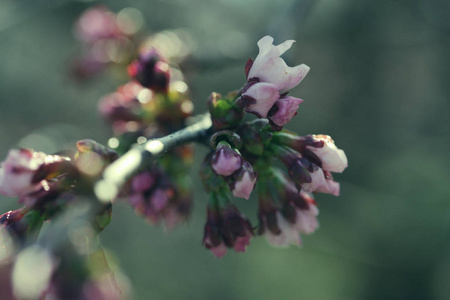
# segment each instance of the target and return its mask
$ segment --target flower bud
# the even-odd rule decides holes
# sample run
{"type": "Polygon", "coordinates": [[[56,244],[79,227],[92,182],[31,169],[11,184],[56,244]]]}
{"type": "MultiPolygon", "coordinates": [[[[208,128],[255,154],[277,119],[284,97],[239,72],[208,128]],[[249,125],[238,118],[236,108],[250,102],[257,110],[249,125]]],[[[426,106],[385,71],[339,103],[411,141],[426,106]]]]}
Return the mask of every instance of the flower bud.
{"type": "Polygon", "coordinates": [[[302,191],[298,192],[293,182],[284,176],[282,173],[276,172],[275,176],[269,181],[264,182],[264,187],[259,186],[258,192],[259,200],[259,234],[263,234],[270,243],[276,246],[286,247],[292,244],[299,246],[301,245],[300,233],[311,233],[318,228],[317,216],[318,212],[314,200],[311,195],[302,191]],[[272,195],[268,195],[267,191],[272,184],[272,189],[279,193],[272,200],[272,195]]]}
{"type": "Polygon", "coordinates": [[[216,257],[221,258],[226,254],[227,248],[232,248],[237,252],[245,252],[250,240],[253,236],[253,229],[248,219],[234,206],[229,204],[220,208],[208,206],[208,213],[207,222],[205,226],[205,233],[203,241],[206,248],[210,250],[216,257]]]}
{"type": "Polygon", "coordinates": [[[241,138],[243,142],[243,146],[245,150],[253,154],[258,155],[263,154],[264,150],[271,140],[273,134],[269,122],[265,119],[257,119],[251,122],[247,122],[238,128],[238,133],[241,138]]]}
{"type": "Polygon", "coordinates": [[[281,127],[285,125],[297,114],[297,110],[299,105],[303,100],[293,97],[285,96],[277,100],[272,108],[269,113],[268,117],[271,122],[281,129],[281,127]]]}
{"type": "Polygon", "coordinates": [[[131,77],[135,79],[143,86],[151,89],[156,91],[165,93],[167,92],[170,78],[170,70],[169,66],[155,48],[146,48],[139,54],[138,59],[131,63],[128,68],[128,72],[131,77]]]}
{"type": "Polygon", "coordinates": [[[249,199],[250,195],[254,188],[257,178],[257,173],[253,170],[252,166],[248,161],[244,161],[240,170],[233,175],[232,180],[230,184],[230,189],[232,192],[233,196],[246,199],[249,199]]]}
{"type": "Polygon", "coordinates": [[[210,96],[208,100],[208,108],[211,115],[211,119],[213,123],[214,128],[218,130],[222,129],[231,128],[238,126],[241,122],[244,116],[243,110],[237,106],[231,94],[227,98],[223,98],[220,94],[213,92],[210,96]]]}
{"type": "Polygon", "coordinates": [[[243,216],[236,207],[232,205],[229,205],[221,211],[223,221],[222,222],[222,233],[224,242],[227,247],[232,248],[237,252],[246,252],[246,246],[248,246],[253,235],[253,229],[248,219],[243,216]]]}
{"type": "MultiPolygon", "coordinates": [[[[302,186],[303,184],[311,182],[312,180],[310,173],[308,169],[305,165],[312,166],[306,159],[302,158],[301,158],[297,160],[290,166],[289,170],[289,174],[294,181],[297,185],[302,186]]],[[[319,167],[315,166],[316,170],[319,167]]]]}
{"type": "Polygon", "coordinates": [[[339,196],[340,192],[340,187],[339,183],[335,182],[332,177],[330,172],[324,171],[320,168],[310,173],[311,177],[311,183],[303,183],[301,186],[303,191],[310,193],[313,192],[318,192],[331,194],[335,196],[339,196]]]}
{"type": "Polygon", "coordinates": [[[217,174],[225,176],[228,176],[232,174],[236,171],[240,169],[243,161],[241,155],[235,150],[233,150],[229,144],[225,142],[220,142],[217,147],[215,152],[212,157],[211,162],[212,160],[212,167],[217,174]]]}
{"type": "Polygon", "coordinates": [[[271,215],[273,217],[268,219],[268,215],[263,215],[260,220],[260,227],[268,227],[269,230],[264,230],[263,233],[267,241],[272,245],[282,247],[286,247],[292,244],[299,246],[301,245],[301,241],[300,236],[298,232],[293,225],[286,220],[278,210],[275,214],[271,215]],[[275,223],[278,231],[270,230],[270,223],[275,223]]]}
{"type": "Polygon", "coordinates": [[[218,211],[209,207],[207,213],[207,220],[204,231],[203,243],[207,249],[209,249],[216,257],[221,258],[227,253],[227,248],[222,238],[221,231],[221,221],[220,216],[218,211]]]}
{"type": "MultiPolygon", "coordinates": [[[[295,227],[298,231],[306,234],[310,234],[314,232],[319,226],[319,224],[317,220],[317,216],[319,212],[317,208],[313,202],[307,202],[307,208],[296,208],[296,212],[297,214],[296,218],[295,227]]],[[[300,194],[301,196],[306,198],[311,197],[306,193],[302,191],[300,194]]]]}

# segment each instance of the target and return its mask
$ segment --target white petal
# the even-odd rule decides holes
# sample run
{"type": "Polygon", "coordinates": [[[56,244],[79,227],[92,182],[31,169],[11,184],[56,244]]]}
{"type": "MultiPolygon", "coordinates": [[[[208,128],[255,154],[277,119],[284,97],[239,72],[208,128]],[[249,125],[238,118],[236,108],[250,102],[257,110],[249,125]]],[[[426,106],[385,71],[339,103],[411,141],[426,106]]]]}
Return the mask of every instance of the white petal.
{"type": "MultiPolygon", "coordinates": [[[[289,50],[295,41],[296,40],[288,40],[277,46],[276,47],[278,51],[280,56],[286,52],[288,50],[289,50]]],[[[272,41],[273,43],[273,38],[272,41]]]]}
{"type": "Polygon", "coordinates": [[[348,165],[348,161],[344,151],[342,149],[338,149],[333,141],[330,136],[324,135],[314,135],[313,138],[318,141],[324,141],[324,145],[322,148],[318,148],[307,146],[307,148],[317,155],[322,162],[322,168],[327,171],[342,173],[348,165]]]}
{"type": "Polygon", "coordinates": [[[275,246],[286,247],[290,245],[294,245],[301,246],[301,240],[300,235],[298,231],[294,226],[294,225],[285,220],[283,216],[278,211],[277,216],[277,224],[281,231],[279,235],[274,234],[267,229],[264,234],[268,242],[275,246]]]}
{"type": "Polygon", "coordinates": [[[253,190],[256,180],[256,178],[252,179],[249,173],[250,172],[245,172],[241,180],[236,181],[234,188],[233,192],[232,190],[233,196],[246,199],[249,199],[250,195],[253,190]]]}
{"type": "Polygon", "coordinates": [[[317,171],[311,172],[310,171],[311,179],[312,179],[311,183],[303,183],[301,186],[303,191],[310,193],[314,192],[320,187],[324,185],[326,186],[326,182],[324,174],[322,169],[318,169],[317,171]]]}
{"type": "Polygon", "coordinates": [[[279,93],[277,88],[271,84],[267,83],[256,83],[249,88],[243,95],[249,96],[255,99],[257,103],[247,106],[245,110],[248,112],[255,113],[259,114],[261,117],[265,118],[275,102],[279,99],[279,93]]]}
{"type": "Polygon", "coordinates": [[[295,225],[296,229],[303,233],[308,234],[310,234],[314,232],[319,226],[319,224],[316,217],[317,216],[319,212],[316,206],[311,204],[310,204],[308,209],[307,210],[301,209],[297,209],[297,220],[295,225]]]}

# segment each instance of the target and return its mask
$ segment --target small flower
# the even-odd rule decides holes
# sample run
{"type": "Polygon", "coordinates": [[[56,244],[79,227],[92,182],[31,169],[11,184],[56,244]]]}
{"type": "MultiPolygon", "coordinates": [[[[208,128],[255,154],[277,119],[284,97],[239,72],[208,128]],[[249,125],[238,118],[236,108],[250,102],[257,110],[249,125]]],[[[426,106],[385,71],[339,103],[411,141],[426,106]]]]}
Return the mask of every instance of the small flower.
{"type": "Polygon", "coordinates": [[[300,233],[310,234],[314,232],[319,226],[317,219],[318,212],[313,197],[304,191],[298,192],[293,182],[277,171],[275,177],[269,182],[261,183],[265,185],[272,185],[278,192],[276,199],[272,199],[269,194],[259,191],[259,234],[263,234],[269,243],[276,246],[285,247],[292,245],[301,246],[301,240],[300,233]]]}
{"type": "MultiPolygon", "coordinates": [[[[295,228],[299,231],[306,234],[310,234],[314,232],[319,226],[319,224],[317,220],[317,216],[319,212],[317,208],[314,204],[310,203],[308,203],[308,207],[305,209],[300,208],[296,208],[297,217],[296,218],[295,228]]],[[[305,194],[307,194],[304,192],[300,192],[305,194]]]]}
{"type": "Polygon", "coordinates": [[[296,115],[299,104],[304,101],[294,97],[286,96],[276,101],[274,105],[269,113],[268,119],[269,119],[277,126],[281,127],[287,124],[292,118],[292,117],[296,115]]]}
{"type": "Polygon", "coordinates": [[[308,72],[310,68],[304,64],[293,67],[288,67],[284,60],[280,56],[290,48],[294,42],[293,40],[289,40],[277,46],[273,45],[274,39],[269,36],[265,36],[258,41],[259,53],[248,71],[248,79],[258,78],[260,82],[264,82],[272,84],[274,87],[282,93],[291,89],[301,82],[308,72]]]}
{"type": "Polygon", "coordinates": [[[230,184],[230,189],[232,192],[233,196],[246,199],[249,199],[250,195],[254,188],[257,178],[257,174],[253,169],[250,163],[244,161],[240,170],[234,175],[232,180],[230,184]]]}
{"type": "Polygon", "coordinates": [[[249,221],[246,217],[242,215],[236,207],[232,205],[228,205],[226,208],[222,209],[221,213],[222,217],[222,229],[221,229],[224,242],[227,247],[232,248],[237,252],[246,252],[246,246],[248,246],[253,235],[253,229],[249,221]]]}
{"type": "Polygon", "coordinates": [[[240,154],[231,148],[229,144],[225,142],[222,142],[218,144],[215,152],[212,157],[211,162],[212,160],[212,167],[217,174],[225,176],[228,176],[232,174],[236,171],[240,169],[242,165],[242,158],[240,154]]]}
{"type": "Polygon", "coordinates": [[[237,252],[245,252],[250,240],[253,236],[253,229],[248,219],[243,215],[239,211],[234,205],[228,205],[223,207],[218,211],[210,207],[208,209],[208,213],[207,222],[205,226],[205,232],[203,242],[206,248],[210,250],[216,257],[221,258],[227,253],[227,247],[232,248],[237,252]]]}
{"type": "Polygon", "coordinates": [[[207,249],[208,249],[212,252],[215,257],[221,258],[227,254],[227,248],[223,240],[221,233],[221,221],[220,217],[219,212],[214,209],[208,208],[207,215],[207,221],[205,225],[204,232],[203,243],[207,249]]]}
{"type": "Polygon", "coordinates": [[[39,190],[47,176],[57,176],[55,167],[68,160],[67,158],[55,155],[48,155],[44,153],[35,151],[28,149],[21,149],[19,150],[13,149],[10,150],[6,159],[2,164],[0,171],[0,193],[7,196],[21,196],[39,190]]]}
{"type": "Polygon", "coordinates": [[[297,229],[282,216],[281,212],[277,212],[275,216],[277,232],[269,227],[268,220],[263,218],[264,222],[263,220],[262,225],[268,228],[264,231],[264,235],[267,241],[272,245],[282,247],[286,247],[290,245],[294,245],[301,246],[301,240],[300,235],[297,229]]]}
{"type": "Polygon", "coordinates": [[[306,145],[306,149],[308,149],[316,155],[320,160],[322,169],[331,172],[337,172],[341,174],[348,165],[348,161],[346,156],[343,150],[337,148],[333,140],[330,136],[326,135],[312,135],[311,137],[314,141],[319,142],[323,142],[323,147],[307,146],[306,145]]]}

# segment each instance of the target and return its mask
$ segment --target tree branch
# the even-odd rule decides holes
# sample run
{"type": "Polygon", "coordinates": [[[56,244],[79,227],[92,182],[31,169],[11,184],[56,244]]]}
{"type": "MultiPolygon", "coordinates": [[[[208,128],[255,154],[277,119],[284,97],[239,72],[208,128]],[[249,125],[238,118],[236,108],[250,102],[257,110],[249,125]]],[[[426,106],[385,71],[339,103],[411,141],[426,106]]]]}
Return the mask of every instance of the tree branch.
{"type": "Polygon", "coordinates": [[[143,166],[148,166],[157,159],[161,157],[167,152],[178,146],[188,143],[203,140],[212,133],[212,124],[210,114],[205,114],[199,121],[181,130],[160,138],[147,141],[145,144],[139,145],[136,144],[126,153],[106,168],[101,179],[94,185],[94,191],[98,199],[103,202],[108,202],[116,198],[121,188],[125,182],[143,166]]]}

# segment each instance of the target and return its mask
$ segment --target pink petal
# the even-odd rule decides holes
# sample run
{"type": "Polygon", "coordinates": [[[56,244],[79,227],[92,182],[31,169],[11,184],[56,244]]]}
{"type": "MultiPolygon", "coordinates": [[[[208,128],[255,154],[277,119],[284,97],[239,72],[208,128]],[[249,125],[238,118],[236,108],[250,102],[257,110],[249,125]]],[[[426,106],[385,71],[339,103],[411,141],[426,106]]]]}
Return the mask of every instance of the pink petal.
{"type": "Polygon", "coordinates": [[[223,148],[216,151],[217,156],[213,157],[212,167],[217,174],[225,176],[228,176],[232,174],[236,171],[240,169],[242,164],[242,157],[233,150],[229,148],[223,148]]]}
{"type": "Polygon", "coordinates": [[[248,235],[247,235],[243,237],[237,237],[234,246],[234,250],[237,252],[244,252],[246,251],[246,247],[250,244],[250,238],[252,238],[248,235]]]}
{"type": "Polygon", "coordinates": [[[247,112],[254,113],[259,117],[266,118],[268,113],[274,104],[279,98],[279,92],[276,86],[268,83],[256,83],[249,88],[242,96],[248,96],[256,100],[255,104],[248,105],[245,109],[247,112]]]}
{"type": "Polygon", "coordinates": [[[227,251],[227,248],[224,243],[222,243],[216,247],[208,249],[213,253],[214,257],[215,255],[217,258],[221,258],[226,255],[227,251]]]}
{"type": "Polygon", "coordinates": [[[297,213],[297,220],[295,226],[299,231],[303,233],[310,234],[314,232],[319,226],[319,224],[317,220],[318,210],[316,206],[311,204],[310,204],[308,209],[296,209],[297,213]]]}

